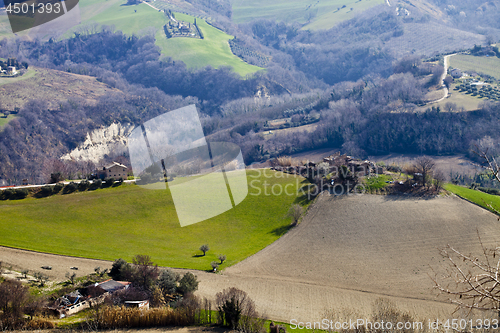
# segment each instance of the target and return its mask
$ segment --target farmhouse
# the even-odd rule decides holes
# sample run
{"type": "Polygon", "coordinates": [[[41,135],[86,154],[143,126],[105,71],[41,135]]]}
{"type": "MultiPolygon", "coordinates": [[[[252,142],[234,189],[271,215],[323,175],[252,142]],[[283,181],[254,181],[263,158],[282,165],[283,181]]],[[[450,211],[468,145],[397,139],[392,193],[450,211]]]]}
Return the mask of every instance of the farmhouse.
{"type": "Polygon", "coordinates": [[[119,290],[123,289],[127,289],[131,283],[129,282],[120,281],[116,281],[112,279],[110,279],[100,283],[96,283],[94,286],[100,289],[104,292],[112,293],[119,290]]]}
{"type": "Polygon", "coordinates": [[[101,179],[109,178],[122,179],[126,179],[127,177],[127,168],[126,166],[116,162],[114,162],[111,164],[103,167],[102,170],[98,170],[97,172],[97,176],[101,179]]]}
{"type": "MultiPolygon", "coordinates": [[[[103,282],[92,285],[81,290],[81,292],[77,290],[63,296],[56,300],[53,305],[47,308],[48,312],[56,315],[61,318],[71,315],[93,306],[94,305],[104,302],[105,297],[117,291],[128,288],[131,283],[129,282],[117,281],[110,279],[103,282]]],[[[146,306],[145,304],[141,304],[140,308],[146,306]]],[[[149,301],[147,305],[149,308],[149,301]]]]}

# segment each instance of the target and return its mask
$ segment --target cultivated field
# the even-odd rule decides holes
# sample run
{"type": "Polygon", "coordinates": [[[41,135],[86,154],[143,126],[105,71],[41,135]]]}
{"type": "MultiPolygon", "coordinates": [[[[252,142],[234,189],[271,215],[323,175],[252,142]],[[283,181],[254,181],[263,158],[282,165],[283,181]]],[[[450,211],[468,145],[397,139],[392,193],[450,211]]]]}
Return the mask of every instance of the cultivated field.
{"type": "Polygon", "coordinates": [[[352,0],[303,1],[299,0],[286,1],[286,0],[271,1],[257,0],[236,0],[232,2],[233,10],[233,20],[237,23],[242,23],[257,19],[270,19],[292,23],[296,22],[303,23],[311,22],[303,28],[312,30],[323,29],[328,29],[340,22],[351,18],[363,11],[374,6],[385,3],[385,0],[364,0],[360,1],[352,0]]]}
{"type": "MultiPolygon", "coordinates": [[[[233,209],[208,220],[181,228],[174,207],[172,198],[169,191],[148,190],[134,185],[124,185],[114,188],[47,197],[39,199],[31,198],[15,201],[0,201],[0,235],[0,245],[51,253],[90,258],[112,260],[121,257],[127,260],[138,254],[149,254],[156,263],[165,266],[206,270],[210,268],[210,262],[216,260],[219,254],[226,254],[227,260],[221,268],[237,263],[272,243],[288,230],[290,219],[285,217],[290,206],[300,198],[296,190],[304,184],[302,177],[288,176],[268,170],[265,175],[255,171],[248,171],[249,193],[246,199],[233,209]],[[203,244],[208,244],[211,250],[203,257],[198,249],[203,244]],[[287,191],[291,196],[277,190],[289,184],[287,191]],[[271,195],[273,187],[276,195],[271,195]]],[[[192,200],[196,200],[195,192],[192,200]]]]}
{"type": "Polygon", "coordinates": [[[469,55],[458,54],[450,58],[450,63],[452,68],[458,68],[463,71],[474,71],[478,73],[486,74],[494,77],[500,81],[500,59],[496,57],[481,57],[469,55]]]}
{"type": "MultiPolygon", "coordinates": [[[[438,315],[450,315],[451,306],[438,302],[432,290],[433,284],[428,274],[433,275],[431,268],[439,273],[443,272],[445,261],[439,256],[437,248],[450,244],[463,251],[481,253],[476,234],[476,227],[486,245],[496,245],[500,238],[497,217],[481,208],[455,197],[446,197],[427,200],[394,196],[372,196],[334,197],[327,194],[321,197],[310,210],[301,224],[264,250],[236,265],[226,269],[219,281],[244,286],[260,307],[269,310],[268,314],[290,316],[310,320],[320,318],[326,308],[353,308],[362,314],[370,310],[371,302],[382,295],[388,297],[404,309],[409,309],[417,313],[419,317],[434,318],[438,315]]],[[[209,294],[210,286],[201,289],[209,294]]]]}
{"type": "Polygon", "coordinates": [[[122,93],[119,90],[112,88],[105,84],[97,81],[96,78],[82,75],[68,73],[60,71],[34,67],[30,67],[29,71],[21,77],[12,79],[4,78],[0,79],[0,94],[3,107],[8,110],[14,110],[15,107],[21,107],[30,100],[46,100],[49,104],[49,108],[53,108],[57,109],[60,102],[64,102],[70,99],[82,100],[91,104],[95,103],[100,96],[112,93],[122,93]]]}
{"type": "MultiPolygon", "coordinates": [[[[449,52],[458,50],[471,48],[476,44],[484,44],[486,37],[482,35],[467,32],[442,25],[428,22],[429,23],[408,23],[404,24],[404,33],[401,37],[392,38],[385,43],[385,47],[390,48],[396,58],[400,58],[406,55],[415,54],[427,56],[431,56],[440,53],[449,52]]],[[[452,57],[452,65],[454,57],[452,57]]]]}

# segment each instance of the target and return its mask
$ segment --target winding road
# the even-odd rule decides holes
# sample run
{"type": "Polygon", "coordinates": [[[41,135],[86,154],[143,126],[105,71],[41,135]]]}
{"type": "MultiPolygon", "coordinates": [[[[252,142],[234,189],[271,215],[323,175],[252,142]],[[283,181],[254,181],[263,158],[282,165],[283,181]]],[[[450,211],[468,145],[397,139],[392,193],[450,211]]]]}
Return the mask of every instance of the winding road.
{"type": "Polygon", "coordinates": [[[454,54],[452,54],[444,56],[444,71],[441,77],[441,83],[443,90],[443,97],[434,101],[430,102],[429,104],[437,103],[442,101],[447,98],[448,98],[449,94],[449,90],[445,84],[445,82],[444,81],[447,75],[449,67],[449,61],[450,57],[456,55],[456,53],[454,54]]]}

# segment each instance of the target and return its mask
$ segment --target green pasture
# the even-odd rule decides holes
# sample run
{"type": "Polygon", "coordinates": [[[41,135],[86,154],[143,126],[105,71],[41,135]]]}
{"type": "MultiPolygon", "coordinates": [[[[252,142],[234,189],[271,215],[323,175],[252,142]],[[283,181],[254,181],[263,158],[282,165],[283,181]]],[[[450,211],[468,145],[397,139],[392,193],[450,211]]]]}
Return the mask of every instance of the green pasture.
{"type": "MultiPolygon", "coordinates": [[[[163,12],[156,10],[144,3],[137,5],[126,5],[124,0],[107,0],[112,3],[106,7],[101,2],[94,0],[82,0],[81,4],[82,8],[82,17],[86,18],[84,25],[94,22],[103,25],[114,26],[115,29],[129,35],[133,34],[140,35],[155,32],[156,45],[160,47],[162,55],[185,62],[189,68],[201,68],[209,65],[215,68],[226,66],[232,67],[234,71],[244,76],[255,72],[263,68],[247,64],[231,52],[228,42],[233,37],[207,24],[203,19],[197,18],[197,22],[204,36],[203,40],[194,38],[182,37],[166,38],[163,27],[169,20],[163,12]],[[97,13],[92,16],[92,12],[97,13]]],[[[194,23],[194,17],[178,13],[174,13],[177,20],[194,23]]]]}
{"type": "Polygon", "coordinates": [[[496,57],[481,57],[469,55],[458,54],[450,58],[450,65],[454,68],[458,68],[462,71],[474,71],[478,73],[486,74],[496,78],[496,79],[500,80],[500,59],[496,57]]]}
{"type": "Polygon", "coordinates": [[[307,205],[307,200],[296,190],[308,184],[303,178],[267,170],[265,175],[262,170],[249,170],[247,174],[249,189],[248,196],[235,208],[208,220],[184,227],[180,226],[170,192],[163,190],[148,190],[136,185],[123,185],[118,187],[63,195],[57,194],[46,198],[0,201],[0,245],[37,251],[73,256],[110,260],[121,258],[130,261],[135,254],[149,254],[155,263],[164,266],[205,270],[210,269],[210,262],[216,260],[219,254],[226,254],[227,260],[220,269],[235,264],[269,245],[286,232],[291,221],[285,216],[291,205],[298,202],[307,205]],[[199,246],[206,243],[211,247],[205,256],[200,256],[199,246]]]}
{"type": "Polygon", "coordinates": [[[493,195],[482,192],[477,190],[473,190],[468,188],[456,185],[450,184],[445,184],[444,187],[447,191],[451,192],[463,198],[475,203],[480,206],[489,210],[492,209],[487,205],[491,205],[495,210],[500,211],[500,196],[493,195]]]}
{"type": "Polygon", "coordinates": [[[282,21],[289,23],[297,22],[305,25],[304,29],[318,30],[321,29],[328,29],[342,21],[350,19],[363,11],[376,5],[385,4],[385,0],[329,0],[323,1],[313,0],[309,1],[295,0],[278,0],[274,1],[254,0],[235,0],[232,2],[233,8],[233,20],[238,23],[243,23],[258,19],[266,19],[282,21]]]}

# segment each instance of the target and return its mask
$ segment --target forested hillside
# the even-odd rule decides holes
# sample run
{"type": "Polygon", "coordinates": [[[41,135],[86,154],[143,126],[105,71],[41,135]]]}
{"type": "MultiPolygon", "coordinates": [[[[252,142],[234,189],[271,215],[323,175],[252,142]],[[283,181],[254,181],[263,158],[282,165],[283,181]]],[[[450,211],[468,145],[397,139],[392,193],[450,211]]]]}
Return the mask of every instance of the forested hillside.
{"type": "MultiPolygon", "coordinates": [[[[0,131],[0,178],[12,183],[19,183],[24,177],[33,182],[45,182],[52,172],[62,168],[59,158],[79,145],[89,131],[115,123],[137,125],[160,114],[188,104],[196,104],[200,112],[205,132],[209,140],[234,142],[241,146],[247,164],[285,154],[325,147],[338,148],[347,153],[362,157],[367,154],[404,153],[444,154],[467,153],[472,144],[492,138],[496,140],[500,137],[499,104],[485,100],[478,111],[467,113],[462,112],[461,106],[448,103],[443,109],[430,104],[429,93],[439,92],[443,71],[442,52],[472,47],[494,37],[499,28],[493,22],[483,34],[475,27],[461,27],[450,12],[445,21],[431,17],[423,11],[414,8],[410,16],[397,15],[395,7],[379,6],[327,30],[311,31],[302,29],[301,25],[260,19],[237,25],[231,21],[231,9],[228,2],[221,2],[216,6],[209,1],[195,0],[184,3],[194,11],[214,14],[210,23],[237,37],[240,56],[247,61],[267,68],[244,78],[227,67],[188,68],[182,61],[161,57],[161,51],[155,44],[155,34],[128,35],[111,27],[81,30],[70,38],[53,37],[47,40],[20,38],[3,39],[0,43],[0,58],[14,57],[33,66],[91,76],[111,88],[119,89],[121,93],[109,93],[90,102],[72,97],[54,107],[52,102],[39,97],[21,106],[18,114],[0,131]],[[456,32],[453,39],[439,39],[439,46],[425,47],[417,38],[425,40],[433,31],[418,28],[430,25],[446,27],[446,32],[456,32]],[[394,50],[403,37],[415,42],[417,49],[401,53],[394,50]],[[408,34],[409,25],[418,33],[408,34]]],[[[73,168],[90,171],[95,167],[84,161],[72,161],[73,168]]],[[[10,101],[15,92],[0,94],[0,109],[6,98],[10,101]]],[[[465,3],[457,2],[454,6],[462,6],[463,11],[472,10],[465,3]]],[[[440,8],[451,5],[437,0],[433,4],[440,8]]],[[[125,164],[128,156],[121,156],[125,164]]],[[[106,156],[110,161],[117,156],[106,156]]]]}

